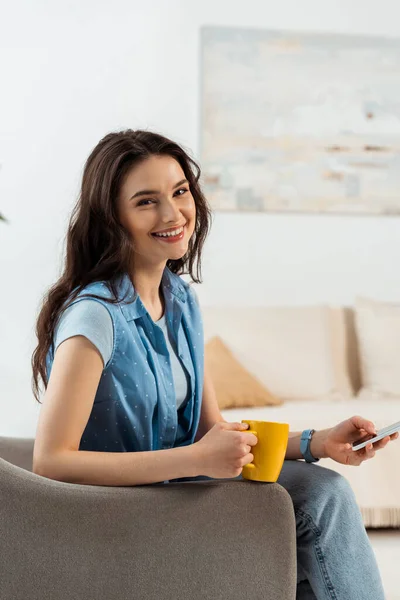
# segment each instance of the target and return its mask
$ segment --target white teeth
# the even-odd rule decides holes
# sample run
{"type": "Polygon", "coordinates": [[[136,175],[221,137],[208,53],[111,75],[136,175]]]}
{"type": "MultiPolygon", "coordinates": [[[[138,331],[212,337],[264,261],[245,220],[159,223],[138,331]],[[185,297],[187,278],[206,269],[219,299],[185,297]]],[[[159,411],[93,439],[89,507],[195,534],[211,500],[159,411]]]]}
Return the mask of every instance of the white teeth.
{"type": "Polygon", "coordinates": [[[183,230],[183,227],[182,227],[178,229],[167,233],[155,233],[154,235],[162,237],[170,237],[179,235],[183,230]]]}

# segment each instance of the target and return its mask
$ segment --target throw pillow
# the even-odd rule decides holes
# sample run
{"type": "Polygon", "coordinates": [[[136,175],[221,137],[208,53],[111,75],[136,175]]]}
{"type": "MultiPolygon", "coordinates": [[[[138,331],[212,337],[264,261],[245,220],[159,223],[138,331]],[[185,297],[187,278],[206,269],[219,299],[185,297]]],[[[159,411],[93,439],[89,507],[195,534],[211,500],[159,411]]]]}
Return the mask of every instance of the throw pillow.
{"type": "Polygon", "coordinates": [[[354,395],[349,375],[348,362],[348,334],[343,307],[318,306],[250,307],[204,307],[202,311],[205,337],[206,342],[215,336],[220,336],[232,351],[242,366],[250,371],[276,397],[284,401],[322,400],[345,401],[354,395]]]}
{"type": "Polygon", "coordinates": [[[211,339],[205,346],[205,363],[216,391],[219,408],[223,409],[243,407],[253,407],[282,404],[282,401],[274,396],[252,375],[239,362],[223,342],[220,337],[216,336],[211,339]]]}

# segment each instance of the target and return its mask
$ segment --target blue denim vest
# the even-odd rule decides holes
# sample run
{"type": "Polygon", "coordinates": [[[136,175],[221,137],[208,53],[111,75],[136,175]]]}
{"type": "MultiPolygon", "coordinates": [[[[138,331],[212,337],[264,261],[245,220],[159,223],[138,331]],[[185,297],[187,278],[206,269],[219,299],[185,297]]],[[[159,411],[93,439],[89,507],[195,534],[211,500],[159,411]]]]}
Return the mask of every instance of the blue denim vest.
{"type": "MultiPolygon", "coordinates": [[[[128,274],[121,275],[117,280],[118,304],[110,304],[98,299],[108,310],[112,318],[114,338],[113,353],[101,376],[91,413],[80,442],[80,450],[112,452],[149,451],[193,444],[199,423],[204,379],[204,349],[203,326],[199,307],[189,285],[166,267],[161,282],[165,301],[165,314],[181,361],[189,376],[190,390],[187,401],[177,410],[171,365],[163,331],[152,319],[138,296],[132,301],[135,291],[128,274]]],[[[112,293],[104,281],[88,284],[72,303],[80,302],[88,294],[95,294],[103,298],[113,298],[112,293]]],[[[54,357],[52,345],[46,358],[47,373],[50,377],[54,357]]]]}

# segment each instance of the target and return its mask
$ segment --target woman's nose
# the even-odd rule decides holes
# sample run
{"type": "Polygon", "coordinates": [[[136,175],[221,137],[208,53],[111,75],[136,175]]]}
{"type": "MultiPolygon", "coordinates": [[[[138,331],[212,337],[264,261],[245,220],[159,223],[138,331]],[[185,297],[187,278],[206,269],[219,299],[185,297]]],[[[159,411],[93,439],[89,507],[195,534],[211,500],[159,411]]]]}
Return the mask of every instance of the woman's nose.
{"type": "Polygon", "coordinates": [[[163,222],[177,222],[180,217],[180,212],[174,200],[169,200],[161,203],[161,215],[163,222]]]}

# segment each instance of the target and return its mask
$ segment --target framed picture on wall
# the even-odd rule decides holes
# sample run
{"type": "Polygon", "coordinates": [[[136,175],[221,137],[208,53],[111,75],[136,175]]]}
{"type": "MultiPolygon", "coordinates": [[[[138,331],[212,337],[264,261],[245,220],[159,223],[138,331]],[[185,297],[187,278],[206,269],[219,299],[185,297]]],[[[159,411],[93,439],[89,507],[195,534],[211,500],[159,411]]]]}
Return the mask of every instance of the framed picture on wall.
{"type": "Polygon", "coordinates": [[[224,211],[239,211],[399,215],[400,208],[400,40],[362,36],[349,36],[334,34],[308,34],[222,27],[204,27],[201,32],[201,155],[204,188],[214,209],[224,211]]]}

